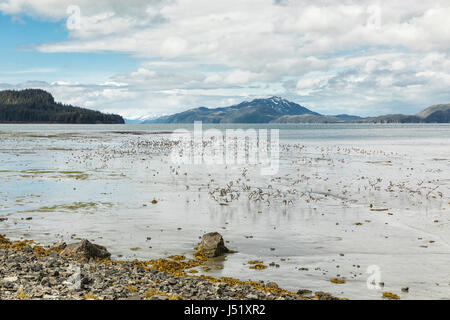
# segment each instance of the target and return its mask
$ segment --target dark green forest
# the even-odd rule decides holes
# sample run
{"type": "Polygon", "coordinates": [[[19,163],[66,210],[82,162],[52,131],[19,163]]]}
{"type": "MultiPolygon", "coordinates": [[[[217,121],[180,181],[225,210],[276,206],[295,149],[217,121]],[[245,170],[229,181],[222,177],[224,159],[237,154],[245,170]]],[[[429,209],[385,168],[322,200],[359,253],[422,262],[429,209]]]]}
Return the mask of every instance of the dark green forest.
{"type": "Polygon", "coordinates": [[[121,116],[113,114],[106,114],[96,111],[55,102],[53,96],[49,93],[43,90],[37,89],[27,89],[19,91],[12,90],[0,91],[0,122],[5,123],[53,123],[88,124],[94,124],[98,123],[107,124],[121,124],[125,121],[121,116]]]}

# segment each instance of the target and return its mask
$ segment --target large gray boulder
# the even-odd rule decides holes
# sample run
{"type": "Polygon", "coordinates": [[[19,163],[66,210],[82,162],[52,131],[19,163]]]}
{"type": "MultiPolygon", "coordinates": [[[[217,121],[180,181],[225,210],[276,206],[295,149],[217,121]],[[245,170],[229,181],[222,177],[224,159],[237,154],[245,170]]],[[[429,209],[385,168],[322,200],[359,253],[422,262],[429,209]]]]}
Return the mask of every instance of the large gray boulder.
{"type": "Polygon", "coordinates": [[[61,256],[69,257],[73,258],[77,260],[88,261],[95,258],[104,259],[109,258],[111,255],[104,246],[97,245],[92,243],[85,239],[84,238],[81,242],[69,244],[60,252],[61,256]]]}
{"type": "Polygon", "coordinates": [[[201,242],[198,248],[202,255],[206,257],[217,257],[225,254],[231,252],[224,244],[223,238],[220,234],[216,232],[211,233],[203,234],[201,242]]]}

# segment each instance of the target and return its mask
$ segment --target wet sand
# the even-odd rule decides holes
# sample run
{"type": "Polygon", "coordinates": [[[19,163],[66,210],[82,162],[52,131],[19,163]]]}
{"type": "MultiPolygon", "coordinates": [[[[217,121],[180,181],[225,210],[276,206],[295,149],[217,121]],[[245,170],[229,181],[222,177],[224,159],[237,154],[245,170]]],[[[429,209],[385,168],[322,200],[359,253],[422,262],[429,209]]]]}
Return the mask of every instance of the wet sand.
{"type": "Polygon", "coordinates": [[[219,231],[224,237],[228,247],[239,252],[214,263],[210,271],[198,270],[199,274],[217,277],[228,276],[243,279],[274,281],[291,291],[306,288],[348,298],[379,299],[383,291],[395,292],[403,299],[444,299],[450,297],[450,217],[450,181],[449,126],[412,126],[403,128],[375,126],[364,126],[356,133],[351,129],[331,125],[326,137],[311,129],[305,135],[292,129],[282,131],[280,172],[272,177],[260,176],[258,166],[179,166],[170,162],[170,142],[167,128],[136,127],[139,134],[128,134],[130,127],[107,127],[103,130],[73,127],[53,130],[21,128],[0,128],[0,176],[2,183],[0,191],[0,233],[12,239],[33,239],[44,245],[59,241],[72,242],[85,237],[108,247],[115,259],[155,259],[179,253],[191,258],[197,238],[206,232],[219,231]],[[367,282],[375,265],[385,286],[379,289],[368,289],[367,282]],[[261,270],[250,269],[252,260],[261,261],[268,268],[261,270]],[[340,283],[329,281],[336,278],[346,282],[340,283]],[[440,131],[439,135],[427,134],[440,131]],[[408,286],[409,292],[401,292],[408,286]]]}

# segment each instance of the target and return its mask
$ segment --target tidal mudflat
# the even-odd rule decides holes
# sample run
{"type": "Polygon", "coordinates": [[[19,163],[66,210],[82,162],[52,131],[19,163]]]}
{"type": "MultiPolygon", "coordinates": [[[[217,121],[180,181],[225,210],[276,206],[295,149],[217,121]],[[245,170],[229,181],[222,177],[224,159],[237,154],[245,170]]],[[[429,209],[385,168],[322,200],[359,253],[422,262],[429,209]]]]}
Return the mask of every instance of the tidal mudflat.
{"type": "Polygon", "coordinates": [[[73,242],[86,238],[107,247],[116,260],[148,260],[174,255],[192,256],[202,234],[213,231],[220,232],[227,242],[227,247],[237,252],[211,262],[208,268],[197,267],[195,274],[276,282],[280,287],[295,291],[302,288],[328,292],[339,297],[366,299],[381,299],[384,292],[391,292],[403,299],[444,299],[450,296],[450,125],[326,125],[280,126],[280,170],[274,176],[262,176],[257,165],[228,166],[224,165],[180,165],[172,163],[170,156],[173,144],[170,133],[176,127],[159,125],[66,126],[62,125],[0,125],[0,233],[13,240],[31,239],[43,245],[49,245],[57,241],[73,242]],[[380,285],[378,289],[370,286],[373,280],[380,285]]]}

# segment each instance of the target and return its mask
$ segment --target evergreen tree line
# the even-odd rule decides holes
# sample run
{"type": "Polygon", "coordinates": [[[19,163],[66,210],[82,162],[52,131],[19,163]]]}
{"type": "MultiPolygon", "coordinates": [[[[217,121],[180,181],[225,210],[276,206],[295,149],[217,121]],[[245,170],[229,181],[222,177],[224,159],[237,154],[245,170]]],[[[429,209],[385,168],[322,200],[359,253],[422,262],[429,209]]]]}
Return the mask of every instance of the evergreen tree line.
{"type": "Polygon", "coordinates": [[[0,122],[30,122],[53,123],[91,124],[99,123],[110,124],[121,124],[125,121],[121,116],[113,114],[106,114],[96,111],[59,103],[55,103],[53,96],[49,93],[43,90],[37,89],[28,89],[20,91],[9,90],[5,91],[0,91],[0,122]]]}

